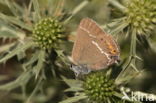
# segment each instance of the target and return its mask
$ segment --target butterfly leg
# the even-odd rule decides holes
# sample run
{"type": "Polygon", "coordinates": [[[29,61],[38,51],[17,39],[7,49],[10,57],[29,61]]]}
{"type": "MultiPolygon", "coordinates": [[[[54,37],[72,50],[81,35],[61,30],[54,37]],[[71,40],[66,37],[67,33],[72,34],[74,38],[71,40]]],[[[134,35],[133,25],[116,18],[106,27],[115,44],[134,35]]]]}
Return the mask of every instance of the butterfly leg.
{"type": "Polygon", "coordinates": [[[92,71],[85,66],[87,65],[71,65],[70,69],[73,71],[74,71],[76,77],[78,77],[80,74],[85,75],[83,74],[87,74],[92,71]]]}
{"type": "Polygon", "coordinates": [[[80,67],[73,64],[72,63],[70,68],[74,73],[76,77],[78,77],[80,73],[79,68],[80,67]]]}

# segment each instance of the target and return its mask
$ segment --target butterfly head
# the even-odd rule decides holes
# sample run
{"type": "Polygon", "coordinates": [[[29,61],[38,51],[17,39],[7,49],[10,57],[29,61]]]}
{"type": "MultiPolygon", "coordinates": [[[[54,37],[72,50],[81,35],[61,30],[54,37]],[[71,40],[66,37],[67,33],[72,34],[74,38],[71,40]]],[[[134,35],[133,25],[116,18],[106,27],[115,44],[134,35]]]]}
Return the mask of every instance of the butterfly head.
{"type": "Polygon", "coordinates": [[[113,44],[109,46],[109,53],[111,60],[118,64],[120,61],[120,52],[118,47],[115,43],[113,46],[113,44]]]}
{"type": "Polygon", "coordinates": [[[120,57],[118,56],[112,56],[110,57],[112,61],[114,61],[117,65],[120,61],[120,57]]]}

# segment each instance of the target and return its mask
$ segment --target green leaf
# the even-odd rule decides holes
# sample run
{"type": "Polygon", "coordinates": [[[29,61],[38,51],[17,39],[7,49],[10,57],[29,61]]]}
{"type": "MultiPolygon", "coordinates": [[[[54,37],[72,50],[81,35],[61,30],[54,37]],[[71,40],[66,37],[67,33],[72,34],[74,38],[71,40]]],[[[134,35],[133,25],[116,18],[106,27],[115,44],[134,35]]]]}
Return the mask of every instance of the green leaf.
{"type": "Polygon", "coordinates": [[[68,17],[64,23],[64,24],[68,23],[69,20],[74,16],[87,5],[89,2],[88,0],[85,0],[83,1],[76,7],[75,8],[72,12],[71,16],[68,17]]]}
{"type": "Polygon", "coordinates": [[[127,27],[128,23],[126,22],[120,22],[118,26],[112,30],[111,29],[110,34],[117,34],[122,31],[123,31],[124,28],[127,27]]]}
{"type": "Polygon", "coordinates": [[[45,54],[46,52],[42,50],[40,50],[40,53],[39,51],[37,58],[38,56],[38,60],[37,64],[33,69],[36,75],[36,79],[37,78],[41,70],[42,69],[43,69],[45,58],[46,55],[45,54]]]}
{"type": "Polygon", "coordinates": [[[5,56],[1,58],[0,59],[0,63],[4,62],[16,55],[22,52],[31,47],[34,43],[30,41],[27,41],[27,43],[20,44],[16,47],[18,48],[16,48],[11,51],[5,56]]]}
{"type": "Polygon", "coordinates": [[[25,83],[27,83],[32,76],[32,73],[29,71],[25,71],[27,72],[24,72],[15,80],[6,84],[0,85],[0,90],[5,90],[9,91],[18,87],[24,84],[25,83]]]}
{"type": "Polygon", "coordinates": [[[14,46],[16,44],[14,43],[9,43],[11,44],[6,44],[0,47],[0,53],[4,52],[8,52],[10,48],[14,46]]]}
{"type": "Polygon", "coordinates": [[[115,84],[119,85],[120,84],[125,84],[129,82],[133,79],[140,75],[143,71],[137,72],[133,69],[129,67],[129,68],[124,71],[124,73],[123,71],[121,75],[116,78],[115,83],[115,84]]]}
{"type": "Polygon", "coordinates": [[[24,51],[20,51],[22,52],[17,54],[18,61],[19,61],[25,57],[26,57],[26,53],[24,51]]]}
{"type": "Polygon", "coordinates": [[[40,87],[42,84],[42,79],[44,78],[40,78],[37,83],[35,88],[34,88],[32,92],[26,101],[26,103],[30,103],[30,101],[36,93],[40,88],[40,87]]]}
{"type": "Polygon", "coordinates": [[[5,2],[9,8],[10,10],[14,15],[14,16],[18,17],[19,16],[17,12],[17,8],[16,10],[12,2],[13,1],[7,0],[5,0],[5,2]]]}
{"type": "Polygon", "coordinates": [[[119,98],[122,98],[124,95],[120,93],[117,92],[116,91],[113,95],[119,98]]]}
{"type": "Polygon", "coordinates": [[[35,16],[34,14],[35,18],[34,16],[34,21],[38,21],[40,18],[41,20],[40,11],[38,0],[32,0],[33,5],[35,12],[35,16]]]}
{"type": "Polygon", "coordinates": [[[105,29],[106,28],[110,28],[117,27],[120,23],[126,19],[126,17],[122,17],[122,18],[115,19],[111,22],[105,25],[101,26],[101,27],[105,29]]]}
{"type": "Polygon", "coordinates": [[[64,63],[64,64],[69,65],[70,65],[70,62],[68,58],[67,59],[63,52],[63,50],[54,50],[56,51],[58,56],[64,63]]]}
{"type": "Polygon", "coordinates": [[[60,102],[58,103],[74,103],[86,98],[87,98],[87,96],[83,94],[84,95],[82,95],[71,97],[67,99],[60,102]]]}
{"type": "Polygon", "coordinates": [[[12,4],[16,10],[18,14],[18,16],[25,18],[27,18],[29,17],[26,17],[27,13],[27,8],[25,6],[25,8],[21,5],[17,4],[16,2],[12,2],[12,4]]]}
{"type": "Polygon", "coordinates": [[[25,23],[21,21],[17,18],[12,16],[8,16],[1,13],[0,14],[0,19],[4,20],[4,21],[12,23],[21,27],[22,28],[23,28],[29,31],[32,31],[32,27],[29,25],[28,25],[25,23]]]}
{"type": "Polygon", "coordinates": [[[127,9],[124,5],[120,4],[121,3],[116,0],[110,0],[109,3],[124,13],[125,13],[126,9],[127,9]]]}
{"type": "Polygon", "coordinates": [[[74,92],[83,91],[85,89],[77,87],[76,87],[72,87],[67,89],[63,92],[74,92]]]}
{"type": "Polygon", "coordinates": [[[81,88],[83,83],[83,81],[71,79],[68,79],[62,76],[63,79],[65,83],[71,87],[77,88],[81,88]]]}
{"type": "Polygon", "coordinates": [[[18,38],[23,39],[25,36],[25,34],[21,32],[20,32],[16,29],[7,24],[2,21],[0,21],[0,38],[18,38]]]}
{"type": "Polygon", "coordinates": [[[4,27],[4,28],[0,28],[0,29],[3,29],[0,31],[0,38],[17,38],[17,35],[15,33],[13,33],[13,31],[10,30],[10,29],[4,27]],[[7,31],[8,29],[9,31],[7,31]],[[10,31],[11,31],[11,32],[10,31]]]}
{"type": "Polygon", "coordinates": [[[30,59],[29,61],[28,61],[23,64],[22,64],[24,69],[26,70],[26,68],[27,68],[33,64],[34,62],[38,60],[38,56],[40,52],[41,51],[36,51],[30,59]]]}

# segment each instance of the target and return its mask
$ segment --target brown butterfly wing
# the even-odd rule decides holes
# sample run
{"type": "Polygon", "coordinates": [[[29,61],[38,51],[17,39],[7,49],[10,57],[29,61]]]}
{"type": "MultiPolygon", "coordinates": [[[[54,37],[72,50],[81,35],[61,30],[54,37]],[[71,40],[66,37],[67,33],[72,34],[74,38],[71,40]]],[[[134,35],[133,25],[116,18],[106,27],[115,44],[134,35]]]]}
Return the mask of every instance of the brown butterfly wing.
{"type": "MultiPolygon", "coordinates": [[[[73,50],[72,52],[72,56],[74,63],[78,65],[85,64],[89,67],[88,68],[95,70],[101,69],[107,67],[108,61],[108,57],[107,59],[106,55],[102,54],[98,48],[91,42],[93,41],[97,41],[95,37],[98,35],[101,35],[99,34],[104,33],[97,25],[97,24],[90,19],[86,18],[88,19],[83,19],[80,24],[77,32],[77,38],[74,44],[73,50]]],[[[105,36],[104,34],[103,36],[105,36]]]]}
{"type": "Polygon", "coordinates": [[[94,21],[88,18],[85,19],[84,18],[80,24],[80,26],[81,24],[83,28],[87,28],[85,29],[91,32],[90,33],[94,36],[96,36],[96,41],[102,49],[108,53],[108,54],[113,55],[120,55],[119,47],[118,47],[117,43],[112,36],[113,35],[110,35],[103,31],[98,24],[94,21]],[[114,53],[112,52],[115,51],[114,53]]]}
{"type": "MultiPolygon", "coordinates": [[[[120,54],[119,45],[118,47],[117,43],[113,37],[113,36],[108,34],[102,30],[98,24],[94,21],[88,18],[85,19],[84,18],[80,24],[81,26],[82,24],[82,27],[89,31],[91,35],[96,37],[96,40],[95,41],[99,44],[100,48],[111,56],[119,56],[120,54]]],[[[112,64],[115,62],[113,60],[112,63],[109,64],[112,64]]]]}
{"type": "MultiPolygon", "coordinates": [[[[100,36],[102,34],[106,34],[99,26],[96,22],[91,19],[87,18],[85,18],[81,20],[79,27],[80,27],[84,28],[90,32],[90,34],[92,34],[94,36],[100,36]]],[[[106,37],[108,35],[102,35],[102,37],[106,37]]]]}

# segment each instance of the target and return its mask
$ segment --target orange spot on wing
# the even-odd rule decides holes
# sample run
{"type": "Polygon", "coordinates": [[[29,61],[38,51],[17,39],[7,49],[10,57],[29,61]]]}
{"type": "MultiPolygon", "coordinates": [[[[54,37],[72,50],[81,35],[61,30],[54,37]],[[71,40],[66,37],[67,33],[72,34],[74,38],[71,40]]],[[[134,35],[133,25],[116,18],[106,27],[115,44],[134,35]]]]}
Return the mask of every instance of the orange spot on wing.
{"type": "Polygon", "coordinates": [[[110,50],[110,51],[112,54],[116,54],[116,52],[113,47],[109,42],[106,42],[107,45],[110,50]]]}

